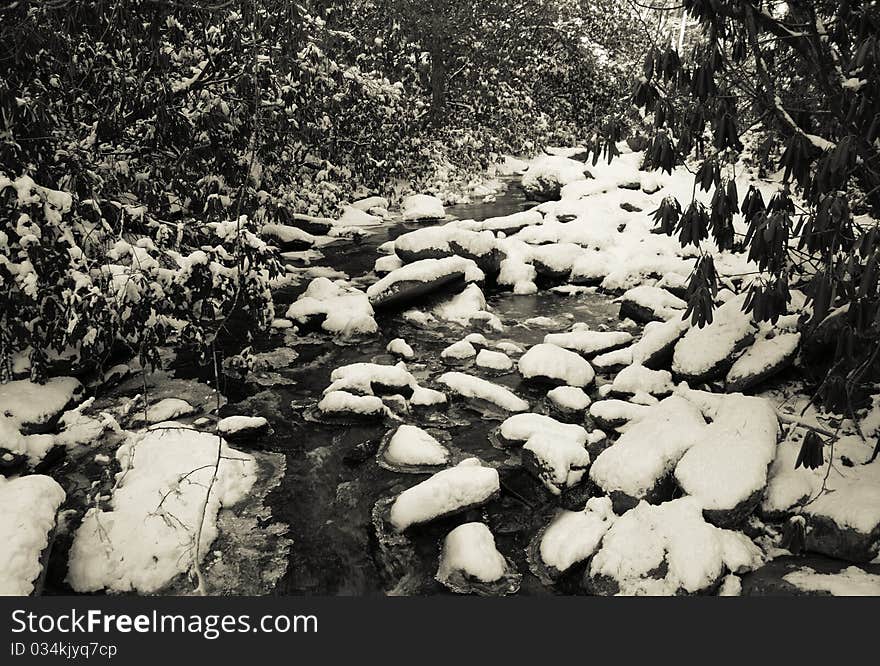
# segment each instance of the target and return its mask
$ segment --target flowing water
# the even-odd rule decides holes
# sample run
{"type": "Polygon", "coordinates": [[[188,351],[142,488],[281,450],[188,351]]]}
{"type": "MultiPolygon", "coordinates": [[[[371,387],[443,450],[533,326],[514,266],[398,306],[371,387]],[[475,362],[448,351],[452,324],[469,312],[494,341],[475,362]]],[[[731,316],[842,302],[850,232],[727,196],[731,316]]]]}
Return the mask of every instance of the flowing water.
{"type": "MultiPolygon", "coordinates": [[[[395,473],[377,466],[375,453],[379,440],[395,423],[327,425],[308,417],[334,369],[348,363],[367,361],[392,364],[398,361],[384,350],[390,340],[401,336],[415,349],[416,357],[406,365],[422,384],[436,388],[433,379],[450,368],[440,361],[440,350],[477,329],[452,325],[425,329],[409,324],[397,313],[379,313],[376,317],[381,331],[375,336],[350,342],[334,341],[329,335],[317,334],[302,340],[277,334],[257,343],[261,350],[291,345],[300,355],[290,367],[277,372],[284,382],[231,391],[229,413],[261,413],[270,419],[273,431],[259,446],[286,454],[287,470],[282,483],[269,497],[275,519],[288,524],[293,542],[287,573],[277,586],[276,594],[372,595],[389,592],[420,595],[445,592],[434,580],[441,538],[455,525],[477,518],[486,521],[495,536],[498,547],[524,575],[522,593],[552,593],[529,574],[524,552],[529,542],[555,509],[554,498],[510,458],[510,453],[493,447],[488,437],[504,415],[489,413],[452,399],[446,410],[407,415],[403,420],[433,430],[455,452],[478,457],[499,467],[502,481],[501,497],[483,508],[409,531],[405,548],[388,548],[377,540],[370,517],[375,503],[425,479],[425,475],[395,473]]],[[[506,340],[525,346],[540,342],[548,331],[566,329],[575,322],[614,327],[618,310],[608,297],[594,293],[563,297],[544,290],[533,296],[515,296],[489,284],[484,289],[491,310],[503,320],[504,332],[484,332],[491,342],[506,340]],[[555,320],[551,327],[525,323],[537,315],[555,320]]],[[[371,271],[379,244],[417,226],[397,224],[385,226],[359,243],[348,242],[331,245],[317,264],[330,266],[358,279],[371,271]]],[[[482,219],[516,212],[527,207],[519,189],[511,187],[493,202],[447,208],[447,213],[462,218],[482,219]]],[[[522,383],[515,371],[500,376],[470,365],[460,369],[506,385],[533,404],[533,410],[543,411],[544,392],[522,383]]],[[[284,291],[276,297],[279,313],[306,287],[307,281],[296,289],[284,291]]]]}

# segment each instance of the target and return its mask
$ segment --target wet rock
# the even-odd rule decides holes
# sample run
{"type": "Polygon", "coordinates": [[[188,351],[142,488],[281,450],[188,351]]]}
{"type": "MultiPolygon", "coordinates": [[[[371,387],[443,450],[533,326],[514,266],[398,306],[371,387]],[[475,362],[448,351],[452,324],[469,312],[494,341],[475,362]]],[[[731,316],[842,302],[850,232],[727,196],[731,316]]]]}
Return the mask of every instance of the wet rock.
{"type": "Polygon", "coordinates": [[[350,467],[354,467],[359,465],[374,457],[380,449],[382,439],[375,437],[356,444],[343,455],[343,462],[350,467]]]}
{"type": "MultiPolygon", "coordinates": [[[[850,563],[815,555],[807,555],[802,557],[788,556],[779,557],[742,576],[742,596],[825,596],[831,594],[828,587],[837,582],[824,576],[838,576],[842,574],[861,574],[869,576],[880,576],[880,564],[867,564],[854,568],[850,563]],[[813,578],[812,584],[803,582],[801,574],[810,574],[809,578],[813,578]],[[815,574],[820,574],[819,579],[815,579],[815,574]]],[[[880,589],[873,593],[880,595],[880,589]]]]}
{"type": "Polygon", "coordinates": [[[621,209],[627,212],[642,212],[643,209],[629,202],[623,202],[619,205],[621,209]]]}
{"type": "Polygon", "coordinates": [[[840,525],[831,518],[821,515],[809,515],[806,520],[806,535],[805,544],[806,550],[851,562],[863,563],[873,561],[880,552],[880,523],[867,533],[850,527],[840,525]]]}

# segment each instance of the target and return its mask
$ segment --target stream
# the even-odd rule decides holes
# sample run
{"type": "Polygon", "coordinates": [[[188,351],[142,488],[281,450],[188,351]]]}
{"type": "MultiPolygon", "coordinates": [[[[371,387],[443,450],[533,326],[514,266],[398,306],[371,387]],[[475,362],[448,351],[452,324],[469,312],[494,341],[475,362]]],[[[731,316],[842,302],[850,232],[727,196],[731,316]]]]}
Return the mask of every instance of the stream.
{"type": "MultiPolygon", "coordinates": [[[[525,347],[542,341],[545,333],[567,329],[575,322],[584,322],[595,328],[618,326],[618,308],[608,296],[596,293],[563,296],[545,290],[530,296],[514,295],[489,283],[483,289],[491,311],[505,324],[502,333],[451,324],[424,329],[406,322],[399,312],[377,312],[378,335],[343,342],[321,332],[301,338],[275,333],[254,343],[255,352],[292,346],[300,356],[288,367],[277,371],[284,381],[225,388],[230,404],[223,413],[260,414],[269,418],[273,432],[258,443],[259,448],[285,454],[288,468],[281,484],[268,496],[274,519],[289,525],[292,544],[287,571],[274,592],[280,595],[446,594],[446,590],[433,579],[443,536],[456,525],[475,519],[486,521],[495,536],[498,547],[524,575],[521,594],[554,594],[529,573],[524,551],[537,531],[549,520],[558,504],[542,485],[521,468],[509,452],[492,447],[488,435],[506,415],[479,411],[474,406],[451,399],[447,409],[408,415],[405,420],[431,431],[454,451],[478,457],[500,469],[502,496],[485,507],[408,531],[409,546],[400,553],[379,547],[370,516],[376,500],[394,495],[426,478],[422,475],[394,473],[377,465],[375,451],[382,436],[397,425],[391,422],[339,426],[316,422],[308,416],[336,367],[355,362],[397,363],[385,349],[388,341],[402,336],[417,353],[407,366],[421,384],[436,388],[435,377],[450,369],[461,370],[504,384],[533,404],[532,411],[545,411],[543,391],[523,383],[515,369],[504,375],[474,367],[473,362],[452,368],[440,360],[440,350],[471,332],[483,332],[491,342],[510,341],[525,347]],[[553,319],[540,325],[524,323],[537,316],[553,319]]],[[[313,263],[346,272],[361,289],[376,279],[371,273],[379,244],[422,225],[397,222],[384,225],[359,242],[341,241],[324,248],[325,257],[313,263]]],[[[518,187],[511,186],[492,202],[447,207],[447,214],[463,219],[481,219],[513,213],[529,207],[518,187]]],[[[310,282],[306,278],[297,288],[276,292],[276,311],[281,315],[310,282]]]]}

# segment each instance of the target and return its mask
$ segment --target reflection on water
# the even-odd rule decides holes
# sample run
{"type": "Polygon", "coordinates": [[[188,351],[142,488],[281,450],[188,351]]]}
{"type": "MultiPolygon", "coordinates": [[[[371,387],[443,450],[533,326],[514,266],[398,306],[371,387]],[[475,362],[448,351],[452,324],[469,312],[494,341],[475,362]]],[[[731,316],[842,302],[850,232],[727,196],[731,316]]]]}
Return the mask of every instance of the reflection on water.
{"type": "MultiPolygon", "coordinates": [[[[303,418],[328,383],[331,371],[342,364],[363,361],[395,363],[384,347],[393,338],[402,337],[414,348],[417,357],[407,364],[422,384],[436,388],[433,379],[449,368],[440,363],[439,350],[473,330],[453,326],[423,330],[406,323],[398,314],[379,314],[380,335],[354,344],[339,344],[324,335],[294,346],[301,356],[282,374],[294,383],[232,392],[240,402],[229,410],[263,414],[271,419],[274,432],[261,446],[287,454],[287,473],[280,487],[270,496],[275,519],[288,523],[293,541],[288,571],[276,589],[277,594],[371,595],[387,592],[428,594],[446,592],[434,579],[441,539],[457,524],[478,518],[487,521],[501,550],[525,574],[520,594],[550,593],[528,571],[524,551],[535,532],[545,523],[555,507],[547,492],[509,459],[510,453],[492,447],[487,435],[499,423],[456,401],[443,412],[412,414],[406,421],[447,431],[453,448],[498,465],[502,480],[502,496],[486,507],[414,530],[407,548],[398,552],[397,573],[383,550],[377,547],[370,516],[376,500],[399,492],[426,477],[419,475],[399,474],[379,468],[374,459],[375,444],[393,424],[335,426],[320,424],[303,418]]],[[[556,320],[560,329],[574,322],[614,326],[618,309],[607,297],[592,293],[569,298],[548,293],[518,297],[488,285],[484,288],[491,307],[506,326],[502,333],[484,333],[490,341],[509,340],[525,346],[541,341],[547,330],[523,323],[538,315],[556,320]]],[[[357,278],[372,270],[377,245],[415,226],[390,225],[358,243],[346,242],[327,246],[323,263],[357,278]]],[[[448,213],[461,218],[483,219],[523,210],[525,202],[518,188],[511,188],[494,202],[452,207],[448,213]]],[[[543,411],[543,392],[522,384],[516,372],[498,377],[470,366],[463,369],[508,386],[543,411]]],[[[284,344],[282,335],[261,342],[261,349],[284,344]]],[[[295,297],[296,290],[278,298],[287,301],[295,297]]]]}

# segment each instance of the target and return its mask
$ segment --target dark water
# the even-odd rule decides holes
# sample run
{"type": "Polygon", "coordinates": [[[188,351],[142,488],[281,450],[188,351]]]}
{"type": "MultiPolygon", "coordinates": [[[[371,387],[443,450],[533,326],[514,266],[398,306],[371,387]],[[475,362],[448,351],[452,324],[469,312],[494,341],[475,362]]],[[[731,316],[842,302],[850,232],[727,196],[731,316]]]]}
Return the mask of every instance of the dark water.
{"type": "MultiPolygon", "coordinates": [[[[488,522],[499,548],[524,575],[521,593],[552,594],[528,573],[524,551],[537,530],[546,523],[556,506],[552,497],[504,452],[492,446],[487,436],[499,423],[500,414],[487,416],[469,405],[453,401],[446,410],[407,415],[404,421],[446,433],[450,449],[478,457],[499,467],[502,480],[502,497],[483,508],[412,531],[405,548],[390,552],[379,547],[370,519],[376,500],[396,494],[427,476],[391,472],[377,466],[374,455],[360,456],[356,453],[372,446],[397,423],[388,422],[363,425],[325,425],[308,418],[335,368],[348,363],[367,361],[392,364],[398,361],[384,350],[390,340],[402,336],[414,349],[417,357],[406,364],[422,385],[436,388],[435,377],[451,368],[440,362],[440,349],[474,331],[483,332],[490,341],[510,340],[524,346],[540,342],[549,330],[560,330],[578,322],[615,327],[618,308],[602,295],[559,296],[545,291],[533,296],[515,296],[490,285],[483,288],[492,311],[500,317],[506,328],[500,333],[449,325],[425,330],[406,323],[399,314],[378,313],[379,335],[343,344],[321,333],[303,341],[291,338],[289,342],[301,356],[290,367],[278,371],[291,384],[250,388],[228,412],[263,414],[271,420],[274,432],[262,446],[286,454],[288,469],[282,485],[269,497],[275,518],[288,524],[293,542],[288,571],[277,587],[276,594],[373,595],[389,592],[415,594],[445,593],[434,579],[441,539],[453,526],[476,518],[488,522]],[[553,329],[526,325],[525,321],[538,315],[556,320],[553,329]]],[[[399,225],[384,228],[360,243],[341,243],[324,248],[325,259],[315,263],[344,271],[356,279],[371,271],[379,244],[416,226],[399,225]]],[[[527,207],[519,189],[511,188],[494,202],[452,207],[448,212],[456,217],[479,219],[512,213],[527,207]]],[[[523,384],[515,372],[500,376],[470,365],[460,369],[504,384],[531,402],[534,411],[543,411],[544,392],[523,384]]],[[[305,287],[278,295],[278,312],[305,287]]],[[[266,349],[285,344],[282,334],[262,342],[266,349]]]]}

